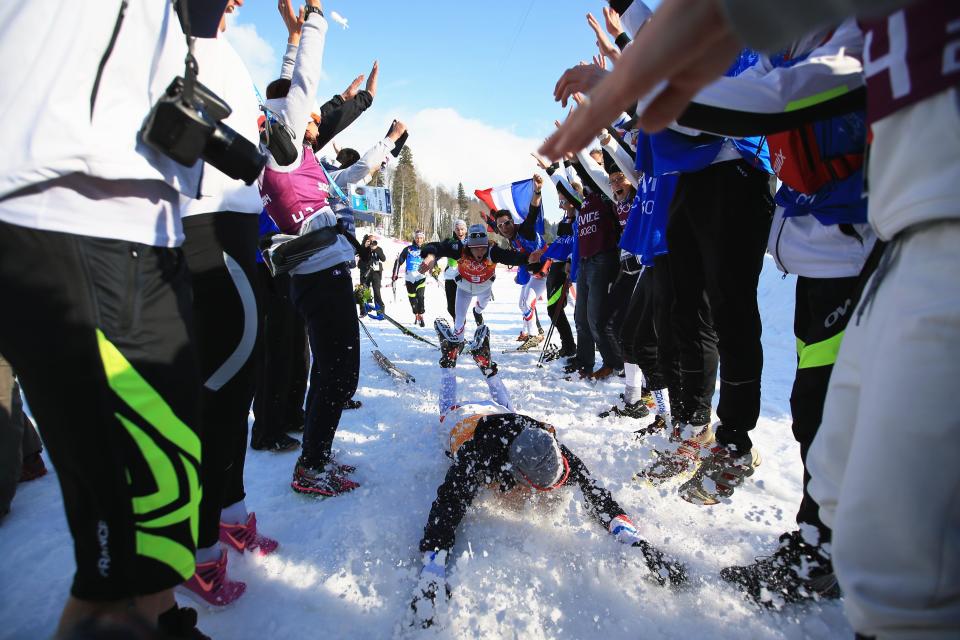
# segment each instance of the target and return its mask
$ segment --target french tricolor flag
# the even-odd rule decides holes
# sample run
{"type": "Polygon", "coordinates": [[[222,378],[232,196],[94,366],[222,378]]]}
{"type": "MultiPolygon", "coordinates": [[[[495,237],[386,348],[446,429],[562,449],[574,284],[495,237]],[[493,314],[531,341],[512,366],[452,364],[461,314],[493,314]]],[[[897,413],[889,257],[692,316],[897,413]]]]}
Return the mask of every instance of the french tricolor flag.
{"type": "MultiPolygon", "coordinates": [[[[534,192],[533,179],[526,179],[509,184],[482,190],[475,190],[475,194],[489,209],[510,211],[515,224],[519,224],[527,217],[534,192]]],[[[544,231],[544,217],[541,210],[537,223],[537,232],[542,235],[544,231]]],[[[491,231],[496,230],[492,220],[487,220],[491,231]]]]}

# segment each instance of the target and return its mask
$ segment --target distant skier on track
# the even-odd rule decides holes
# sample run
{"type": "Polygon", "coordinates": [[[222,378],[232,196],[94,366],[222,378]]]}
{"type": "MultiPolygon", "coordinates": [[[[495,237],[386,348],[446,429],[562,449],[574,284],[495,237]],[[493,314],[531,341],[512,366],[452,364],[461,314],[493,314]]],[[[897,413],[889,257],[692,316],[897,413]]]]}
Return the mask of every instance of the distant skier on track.
{"type": "Polygon", "coordinates": [[[421,250],[426,237],[425,231],[417,230],[414,235],[413,244],[405,247],[397,257],[394,264],[392,278],[392,283],[395,283],[399,276],[401,264],[404,268],[404,274],[405,284],[412,311],[415,317],[414,324],[424,327],[423,315],[425,311],[424,300],[426,281],[426,276],[418,271],[421,263],[421,250]]]}
{"type": "Polygon", "coordinates": [[[434,323],[441,342],[440,423],[444,430],[449,429],[449,448],[453,461],[433,503],[420,545],[424,562],[413,603],[413,624],[425,628],[434,625],[437,607],[449,594],[445,578],[447,557],[454,544],[456,529],[483,484],[515,497],[548,491],[574,483],[580,487],[586,507],[596,520],[620,542],[640,549],[655,581],[661,585],[678,586],[686,581],[686,573],[683,564],[669,558],[640,537],[639,532],[609,491],[597,484],[582,461],[558,441],[553,426],[516,412],[494,362],[490,359],[488,326],[480,326],[468,346],[474,360],[486,378],[491,400],[457,402],[457,382],[453,369],[463,343],[456,340],[448,324],[442,318],[434,323]]]}

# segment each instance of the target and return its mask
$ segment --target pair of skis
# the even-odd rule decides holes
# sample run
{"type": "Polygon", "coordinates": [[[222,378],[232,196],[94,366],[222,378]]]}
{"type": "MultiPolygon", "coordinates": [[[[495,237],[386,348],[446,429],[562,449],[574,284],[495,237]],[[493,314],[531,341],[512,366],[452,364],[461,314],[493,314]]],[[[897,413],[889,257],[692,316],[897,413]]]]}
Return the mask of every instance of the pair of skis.
{"type": "Polygon", "coordinates": [[[380,351],[378,345],[365,325],[362,320],[359,320],[359,324],[374,347],[372,354],[377,363],[386,373],[399,380],[406,383],[413,383],[416,381],[414,376],[396,366],[380,351]]]}

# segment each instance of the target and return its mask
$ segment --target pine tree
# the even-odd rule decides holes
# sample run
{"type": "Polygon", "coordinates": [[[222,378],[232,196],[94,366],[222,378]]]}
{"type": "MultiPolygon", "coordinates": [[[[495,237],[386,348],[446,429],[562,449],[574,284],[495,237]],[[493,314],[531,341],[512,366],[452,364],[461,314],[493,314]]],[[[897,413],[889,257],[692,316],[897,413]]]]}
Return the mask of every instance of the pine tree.
{"type": "Polygon", "coordinates": [[[469,205],[469,201],[466,195],[462,182],[458,183],[457,199],[458,215],[462,218],[467,212],[469,205]]]}
{"type": "Polygon", "coordinates": [[[405,146],[401,151],[396,169],[393,173],[391,188],[394,205],[394,225],[393,232],[398,237],[403,238],[405,234],[409,235],[418,226],[420,214],[420,200],[418,192],[418,182],[416,170],[413,160],[413,154],[409,146],[405,146]]]}

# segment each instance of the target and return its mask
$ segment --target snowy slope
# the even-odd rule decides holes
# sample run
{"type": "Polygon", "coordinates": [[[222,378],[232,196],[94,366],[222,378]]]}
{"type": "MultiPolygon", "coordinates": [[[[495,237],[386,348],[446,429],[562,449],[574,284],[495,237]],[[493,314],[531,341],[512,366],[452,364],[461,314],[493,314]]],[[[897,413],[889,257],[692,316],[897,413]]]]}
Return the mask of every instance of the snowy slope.
{"type": "MultiPolygon", "coordinates": [[[[755,608],[716,577],[721,567],[750,561],[775,549],[777,535],[792,528],[801,485],[800,454],[790,432],[788,400],[795,364],[792,330],[794,278],[782,279],[768,259],[761,280],[765,359],[762,417],[754,436],[765,460],[755,475],[728,503],[709,508],[689,504],[676,497],[676,482],[653,488],[630,479],[650,458],[650,444],[639,445],[631,435],[637,424],[628,419],[602,420],[595,415],[615,401],[623,380],[596,384],[562,381],[559,361],[538,371],[535,354],[503,354],[519,331],[518,288],[504,271],[495,284],[496,299],[484,314],[494,337],[493,351],[518,410],[556,424],[559,434],[618,499],[651,542],[689,563],[694,586],[676,594],[652,585],[638,553],[617,543],[586,516],[576,489],[565,489],[519,511],[485,494],[461,526],[449,573],[454,594],[445,629],[413,632],[404,625],[419,565],[417,546],[428,511],[448,464],[435,436],[439,354],[383,322],[365,321],[385,354],[418,379],[411,387],[394,381],[376,366],[364,336],[360,391],[363,408],[345,413],[335,443],[342,461],[357,465],[362,488],[350,495],[319,501],[294,494],[288,487],[296,453],[276,454],[249,450],[246,465],[248,505],[257,512],[261,530],[282,542],[277,552],[268,558],[230,555],[230,576],[248,582],[247,594],[228,611],[201,612],[201,628],[215,638],[381,638],[397,636],[467,638],[833,638],[853,635],[836,603],[769,613],[755,608]]],[[[0,527],[0,638],[49,638],[69,587],[74,559],[53,474],[21,486],[11,513],[0,527]]],[[[466,358],[459,363],[460,398],[481,397],[486,388],[476,367],[466,358]]],[[[443,291],[430,279],[426,294],[428,323],[445,313],[443,291]]],[[[388,286],[384,292],[389,313],[404,323],[412,319],[400,281],[395,305],[388,286]]],[[[402,245],[383,242],[390,264],[402,245]]]]}

